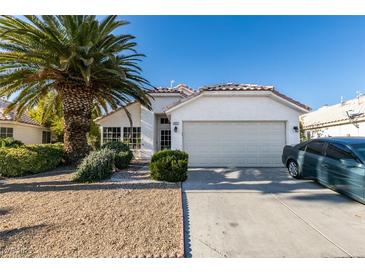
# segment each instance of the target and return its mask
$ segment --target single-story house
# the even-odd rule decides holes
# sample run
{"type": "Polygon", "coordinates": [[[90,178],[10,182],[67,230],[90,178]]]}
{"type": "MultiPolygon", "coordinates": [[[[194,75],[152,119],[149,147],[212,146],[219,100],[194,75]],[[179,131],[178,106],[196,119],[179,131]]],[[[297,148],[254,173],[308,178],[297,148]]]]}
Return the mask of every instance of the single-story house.
{"type": "Polygon", "coordinates": [[[25,144],[32,144],[51,143],[51,134],[49,129],[42,126],[31,118],[27,113],[23,113],[18,120],[15,119],[16,115],[15,110],[7,114],[4,113],[4,109],[11,103],[0,98],[0,138],[12,137],[13,138],[21,141],[25,144]]]}
{"type": "Polygon", "coordinates": [[[300,118],[305,135],[308,139],[321,137],[348,136],[365,136],[365,96],[358,96],[354,99],[348,100],[335,105],[328,106],[324,106],[315,111],[302,115],[300,118]]]}
{"type": "Polygon", "coordinates": [[[247,84],[224,84],[201,87],[197,92],[182,84],[172,88],[159,88],[147,91],[152,97],[152,112],[136,102],[132,103],[126,106],[132,120],[132,127],[123,108],[116,110],[96,119],[100,127],[103,144],[112,140],[124,140],[129,142],[137,157],[149,159],[155,151],[169,148],[183,150],[189,154],[189,165],[195,167],[235,166],[246,167],[252,166],[263,167],[271,167],[282,166],[281,157],[283,146],[287,144],[294,144],[299,142],[299,116],[309,111],[309,107],[294,100],[275,90],[273,86],[266,86],[247,84]]]}

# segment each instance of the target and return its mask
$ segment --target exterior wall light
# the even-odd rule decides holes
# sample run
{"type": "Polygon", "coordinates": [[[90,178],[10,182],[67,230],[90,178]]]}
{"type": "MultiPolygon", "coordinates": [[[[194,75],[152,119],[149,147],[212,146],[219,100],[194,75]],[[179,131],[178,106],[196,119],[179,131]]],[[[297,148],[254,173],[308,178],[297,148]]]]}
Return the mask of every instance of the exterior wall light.
{"type": "Polygon", "coordinates": [[[299,130],[298,126],[294,126],[293,129],[295,132],[298,132],[299,130]]]}
{"type": "Polygon", "coordinates": [[[178,127],[176,126],[174,126],[174,132],[176,133],[178,131],[178,127]]]}

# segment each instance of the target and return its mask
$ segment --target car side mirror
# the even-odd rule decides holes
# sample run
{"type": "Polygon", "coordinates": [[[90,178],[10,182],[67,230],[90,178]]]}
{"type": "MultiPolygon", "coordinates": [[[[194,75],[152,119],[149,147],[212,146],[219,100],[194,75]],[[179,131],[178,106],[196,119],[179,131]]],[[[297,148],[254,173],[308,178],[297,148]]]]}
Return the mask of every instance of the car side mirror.
{"type": "Polygon", "coordinates": [[[357,167],[363,167],[363,165],[355,160],[353,159],[340,159],[340,162],[346,167],[352,168],[357,167]]]}

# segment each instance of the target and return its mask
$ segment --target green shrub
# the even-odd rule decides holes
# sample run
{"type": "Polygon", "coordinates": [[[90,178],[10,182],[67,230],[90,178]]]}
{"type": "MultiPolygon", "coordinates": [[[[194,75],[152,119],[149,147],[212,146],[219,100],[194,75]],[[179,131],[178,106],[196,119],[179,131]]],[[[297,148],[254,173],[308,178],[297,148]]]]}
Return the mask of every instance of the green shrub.
{"type": "Polygon", "coordinates": [[[9,147],[16,148],[24,145],[24,143],[11,137],[7,137],[5,138],[0,138],[0,148],[4,148],[9,147]]]}
{"type": "Polygon", "coordinates": [[[119,169],[127,168],[129,165],[133,157],[133,155],[131,151],[125,152],[126,151],[121,151],[123,152],[116,153],[115,158],[115,166],[119,169]]]}
{"type": "Polygon", "coordinates": [[[91,182],[100,180],[108,178],[112,175],[114,167],[115,152],[112,149],[104,148],[99,150],[91,152],[87,157],[85,157],[79,166],[73,179],[74,181],[83,182],[91,182]]]}
{"type": "Polygon", "coordinates": [[[56,168],[62,161],[63,155],[63,144],[43,144],[41,145],[27,145],[16,148],[0,148],[0,174],[4,176],[11,177],[20,176],[28,174],[33,174],[42,172],[56,168]]]}
{"type": "Polygon", "coordinates": [[[150,165],[150,169],[151,177],[156,180],[162,181],[175,182],[181,182],[186,180],[187,176],[188,158],[188,154],[182,151],[176,150],[163,150],[155,153],[152,157],[150,165]]]}
{"type": "Polygon", "coordinates": [[[128,144],[118,141],[113,141],[103,145],[102,148],[107,148],[112,150],[115,151],[115,167],[119,169],[127,168],[129,165],[133,157],[133,154],[128,145],[128,144]]]}

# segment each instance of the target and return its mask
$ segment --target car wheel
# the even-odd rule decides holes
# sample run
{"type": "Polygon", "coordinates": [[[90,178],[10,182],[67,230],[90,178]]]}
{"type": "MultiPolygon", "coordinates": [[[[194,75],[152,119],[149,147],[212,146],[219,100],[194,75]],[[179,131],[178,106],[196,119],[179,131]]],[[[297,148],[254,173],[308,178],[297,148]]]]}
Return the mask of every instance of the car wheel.
{"type": "Polygon", "coordinates": [[[289,161],[287,166],[288,170],[289,173],[291,177],[298,179],[301,178],[300,172],[299,170],[299,166],[296,161],[290,160],[292,161],[289,161]]]}

